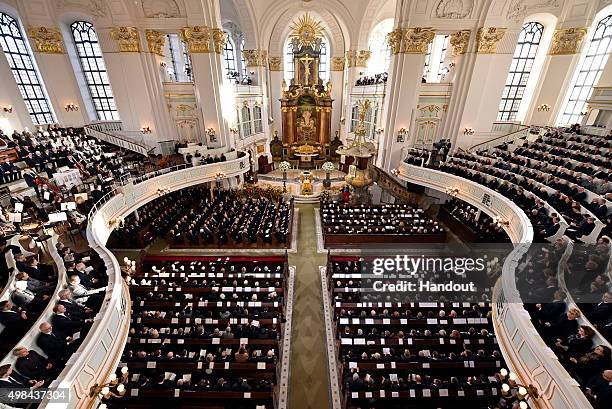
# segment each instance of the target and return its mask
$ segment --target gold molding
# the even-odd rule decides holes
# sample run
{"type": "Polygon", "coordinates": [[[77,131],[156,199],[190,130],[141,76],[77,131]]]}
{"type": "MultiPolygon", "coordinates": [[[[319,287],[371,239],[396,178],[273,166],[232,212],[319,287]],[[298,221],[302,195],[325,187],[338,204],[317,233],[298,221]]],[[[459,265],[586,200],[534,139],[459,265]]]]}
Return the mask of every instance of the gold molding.
{"type": "Polygon", "coordinates": [[[64,45],[61,33],[59,29],[54,27],[32,27],[34,26],[28,28],[28,33],[31,39],[34,40],[36,51],[42,53],[50,53],[61,54],[65,53],[64,45]]]}
{"type": "Polygon", "coordinates": [[[282,71],[282,58],[277,56],[270,56],[268,62],[269,70],[272,71],[282,71]]]}
{"type": "Polygon", "coordinates": [[[224,47],[227,41],[228,36],[229,35],[222,30],[223,29],[217,28],[213,28],[212,31],[212,35],[214,51],[218,54],[222,54],[223,50],[224,47]]]}
{"type": "Polygon", "coordinates": [[[163,51],[165,42],[165,33],[160,31],[147,29],[145,32],[145,37],[147,41],[149,51],[152,53],[163,57],[164,55],[163,51]]]}
{"type": "Polygon", "coordinates": [[[482,27],[478,30],[477,41],[478,39],[477,48],[477,52],[481,54],[495,54],[496,52],[497,43],[502,39],[504,35],[506,30],[505,28],[489,27],[482,27]]]}
{"type": "Polygon", "coordinates": [[[423,54],[427,52],[428,44],[433,40],[435,35],[435,31],[428,27],[416,27],[405,29],[403,35],[403,40],[404,44],[403,51],[405,53],[410,53],[423,54]]]}
{"type": "Polygon", "coordinates": [[[403,34],[403,30],[399,27],[394,30],[390,32],[386,35],[386,41],[389,45],[393,55],[397,54],[401,52],[401,46],[403,34]]]}
{"type": "Polygon", "coordinates": [[[253,50],[243,50],[243,55],[247,65],[247,67],[255,67],[259,66],[261,61],[260,58],[260,51],[256,49],[251,49],[253,50]]]}
{"type": "Polygon", "coordinates": [[[569,55],[578,53],[587,32],[587,28],[569,28],[567,29],[557,29],[554,34],[549,54],[552,55],[569,55]]]}
{"type": "Polygon", "coordinates": [[[111,30],[111,36],[118,44],[120,52],[140,52],[140,48],[139,33],[137,27],[112,27],[111,30]]]}
{"type": "Polygon", "coordinates": [[[367,67],[368,61],[371,56],[371,51],[367,50],[359,50],[355,57],[355,62],[354,66],[357,67],[367,67]]]}
{"type": "Polygon", "coordinates": [[[354,50],[349,50],[347,51],[346,52],[346,63],[348,68],[350,68],[354,66],[355,61],[356,51],[354,50]]]}
{"type": "Polygon", "coordinates": [[[468,49],[469,39],[471,34],[470,30],[462,30],[451,34],[449,41],[453,49],[453,56],[461,55],[466,53],[468,49]]]}
{"type": "Polygon", "coordinates": [[[345,57],[341,56],[335,56],[337,57],[332,57],[331,64],[331,70],[334,71],[343,71],[345,66],[345,57]]]}
{"type": "Polygon", "coordinates": [[[189,53],[211,53],[210,42],[211,36],[210,29],[205,26],[194,26],[192,27],[184,27],[180,32],[180,36],[183,41],[187,44],[187,49],[189,53]]]}

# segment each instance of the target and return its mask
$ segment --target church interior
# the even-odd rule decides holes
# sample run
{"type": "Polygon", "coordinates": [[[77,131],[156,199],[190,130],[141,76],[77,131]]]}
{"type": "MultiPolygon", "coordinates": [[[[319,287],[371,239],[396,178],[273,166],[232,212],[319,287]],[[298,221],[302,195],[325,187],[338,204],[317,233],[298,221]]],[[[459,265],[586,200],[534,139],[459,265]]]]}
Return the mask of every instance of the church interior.
{"type": "Polygon", "coordinates": [[[81,409],[457,409],[604,409],[612,402],[612,67],[612,0],[0,0],[0,408],[81,409]]]}

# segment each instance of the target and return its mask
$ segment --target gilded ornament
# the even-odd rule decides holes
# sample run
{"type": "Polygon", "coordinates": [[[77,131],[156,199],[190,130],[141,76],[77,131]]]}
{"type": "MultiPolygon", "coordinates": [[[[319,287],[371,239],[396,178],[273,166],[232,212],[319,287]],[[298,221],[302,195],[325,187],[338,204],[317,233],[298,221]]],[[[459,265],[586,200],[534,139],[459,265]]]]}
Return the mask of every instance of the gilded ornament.
{"type": "Polygon", "coordinates": [[[118,44],[120,52],[140,52],[139,34],[137,27],[113,27],[111,30],[111,36],[118,44]]]}
{"type": "Polygon", "coordinates": [[[271,56],[268,62],[270,72],[271,71],[282,71],[282,61],[281,57],[271,56]]]}
{"type": "Polygon", "coordinates": [[[254,49],[256,50],[243,50],[243,55],[246,61],[247,65],[247,67],[254,67],[259,66],[260,61],[260,57],[259,50],[254,49]]]}
{"type": "Polygon", "coordinates": [[[291,31],[290,36],[291,39],[297,39],[297,40],[301,46],[308,46],[313,47],[315,44],[317,39],[322,37],[323,33],[323,26],[319,21],[315,20],[307,13],[306,13],[296,21],[294,21],[290,27],[291,31]]]}
{"type": "Polygon", "coordinates": [[[165,42],[165,33],[155,30],[150,30],[145,30],[145,35],[148,45],[149,51],[154,54],[156,54],[163,57],[164,55],[163,51],[165,42]]]}
{"type": "Polygon", "coordinates": [[[367,64],[369,59],[371,55],[371,51],[367,50],[359,50],[355,58],[355,67],[367,67],[367,64]]]}
{"type": "Polygon", "coordinates": [[[344,70],[345,62],[345,57],[341,56],[335,56],[337,57],[332,57],[331,66],[331,70],[334,71],[342,71],[344,70]]]}
{"type": "Polygon", "coordinates": [[[205,26],[194,26],[192,27],[187,27],[183,28],[180,32],[181,38],[187,44],[187,48],[189,53],[211,53],[210,44],[210,40],[211,36],[209,28],[205,26]]]}
{"type": "Polygon", "coordinates": [[[268,61],[268,55],[267,50],[260,50],[260,65],[264,67],[267,65],[268,61]]]}
{"type": "Polygon", "coordinates": [[[492,54],[496,53],[497,43],[502,39],[504,35],[506,30],[505,28],[489,27],[487,28],[483,27],[478,30],[478,35],[477,52],[483,54],[492,54]]]}
{"type": "Polygon", "coordinates": [[[352,67],[354,66],[355,61],[356,51],[354,50],[350,50],[346,51],[346,59],[347,67],[351,68],[352,67]]]}
{"type": "Polygon", "coordinates": [[[213,28],[212,31],[212,36],[214,49],[217,54],[221,54],[226,43],[227,42],[228,34],[226,33],[221,29],[217,28],[213,28]]]}
{"type": "Polygon", "coordinates": [[[435,35],[435,31],[430,28],[417,27],[405,29],[403,38],[404,44],[404,53],[427,53],[428,44],[433,40],[435,35]]]}
{"type": "Polygon", "coordinates": [[[49,28],[45,27],[29,27],[28,32],[29,36],[35,41],[36,51],[43,53],[55,53],[60,54],[65,52],[61,33],[58,28],[53,27],[49,28]]]}
{"type": "Polygon", "coordinates": [[[453,48],[453,56],[464,54],[467,52],[469,42],[470,34],[470,30],[462,30],[451,34],[449,42],[453,48]]]}
{"type": "Polygon", "coordinates": [[[389,45],[391,49],[392,54],[397,54],[401,52],[401,45],[403,34],[402,28],[397,28],[386,35],[386,40],[389,45]]]}
{"type": "Polygon", "coordinates": [[[565,55],[578,53],[580,49],[583,40],[587,32],[587,28],[570,28],[568,29],[560,29],[556,30],[553,36],[552,44],[550,50],[550,55],[565,55]]]}

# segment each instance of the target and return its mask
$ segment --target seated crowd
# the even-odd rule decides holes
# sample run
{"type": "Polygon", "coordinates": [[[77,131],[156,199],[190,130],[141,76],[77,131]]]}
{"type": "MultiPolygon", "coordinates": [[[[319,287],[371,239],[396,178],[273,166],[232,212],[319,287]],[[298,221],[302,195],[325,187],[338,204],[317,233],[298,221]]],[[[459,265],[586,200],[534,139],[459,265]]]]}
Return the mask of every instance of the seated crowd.
{"type": "Polygon", "coordinates": [[[0,387],[3,391],[2,395],[14,388],[27,388],[36,389],[48,386],[58,376],[67,362],[86,336],[102,303],[107,278],[102,261],[94,255],[73,252],[70,248],[58,241],[56,249],[64,264],[66,272],[64,277],[58,277],[57,272],[52,265],[39,264],[35,256],[24,257],[14,249],[4,248],[15,253],[16,269],[20,271],[17,275],[17,284],[9,299],[1,302],[0,321],[4,328],[1,334],[3,348],[3,355],[7,353],[6,347],[13,350],[2,361],[0,368],[0,387]],[[35,330],[32,326],[43,313],[45,318],[35,330]]]}
{"type": "Polygon", "coordinates": [[[402,301],[380,302],[373,299],[364,301],[362,292],[361,263],[357,258],[331,257],[328,265],[332,271],[328,274],[337,338],[337,346],[343,392],[347,401],[347,407],[402,408],[409,404],[430,408],[456,406],[464,400],[480,408],[499,401],[501,383],[496,374],[504,365],[491,323],[491,307],[489,302],[447,302],[444,297],[417,303],[413,293],[402,294],[402,301]]]}
{"type": "Polygon", "coordinates": [[[446,212],[460,224],[468,227],[473,233],[473,242],[482,243],[507,243],[511,241],[501,225],[495,223],[493,219],[485,213],[480,211],[475,207],[459,199],[453,198],[445,203],[442,207],[446,212]]]}
{"type": "Polygon", "coordinates": [[[362,86],[378,84],[383,84],[387,82],[388,78],[388,73],[386,72],[382,72],[384,73],[380,73],[373,76],[364,76],[357,79],[355,83],[355,86],[362,86]]]}
{"type": "Polygon", "coordinates": [[[397,235],[445,235],[445,230],[437,221],[426,215],[422,209],[406,204],[354,205],[335,202],[327,200],[322,200],[320,206],[320,212],[324,235],[332,235],[336,234],[347,235],[378,235],[382,234],[397,235]]]}
{"type": "Polygon", "coordinates": [[[286,278],[285,259],[281,257],[266,257],[265,261],[249,258],[223,259],[200,257],[191,261],[179,261],[170,259],[146,261],[140,271],[131,275],[129,280],[133,311],[129,338],[124,350],[121,364],[131,368],[127,397],[117,404],[123,408],[135,407],[139,404],[155,405],[155,397],[174,397],[178,389],[179,406],[192,407],[196,401],[202,407],[231,408],[273,407],[273,391],[276,385],[277,368],[285,304],[286,278]]]}
{"type": "Polygon", "coordinates": [[[173,247],[223,246],[231,245],[235,246],[260,244],[285,246],[290,237],[292,218],[292,203],[279,198],[269,198],[259,194],[247,195],[245,190],[228,190],[212,189],[203,185],[174,192],[151,202],[138,211],[138,217],[131,215],[126,221],[123,227],[117,230],[114,239],[117,246],[129,246],[130,241],[143,247],[158,237],[163,237],[173,247]],[[133,242],[136,235],[140,240],[133,242]]]}

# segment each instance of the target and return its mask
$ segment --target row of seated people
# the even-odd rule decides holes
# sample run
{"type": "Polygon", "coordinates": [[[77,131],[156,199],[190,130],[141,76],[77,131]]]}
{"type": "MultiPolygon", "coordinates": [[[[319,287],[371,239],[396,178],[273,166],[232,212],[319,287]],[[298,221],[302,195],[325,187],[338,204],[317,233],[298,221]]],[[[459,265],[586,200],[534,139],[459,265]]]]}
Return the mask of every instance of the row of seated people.
{"type": "Polygon", "coordinates": [[[128,218],[123,228],[118,229],[115,238],[119,244],[134,242],[133,237],[144,230],[148,230],[150,239],[163,236],[172,246],[195,246],[214,245],[221,246],[229,244],[235,245],[252,244],[285,245],[290,233],[292,218],[292,204],[281,199],[270,199],[266,197],[245,197],[244,191],[211,189],[203,185],[177,191],[151,202],[138,212],[139,218],[132,216],[128,218]]]}
{"type": "Polygon", "coordinates": [[[553,128],[548,131],[546,136],[550,136],[565,140],[569,142],[577,142],[602,148],[608,148],[612,147],[612,141],[610,137],[610,134],[606,137],[578,133],[581,131],[576,132],[575,130],[567,129],[557,129],[553,128]]]}
{"type": "Polygon", "coordinates": [[[510,239],[503,229],[501,225],[495,223],[493,219],[485,213],[480,211],[475,207],[459,199],[453,198],[442,205],[442,208],[459,223],[468,227],[474,233],[471,241],[478,243],[508,243],[510,239]]]}
{"type": "MultiPolygon", "coordinates": [[[[597,392],[589,391],[590,385],[598,385],[605,371],[611,369],[610,350],[608,346],[594,343],[595,330],[590,326],[578,324],[582,310],[568,305],[565,291],[570,288],[561,288],[557,275],[558,266],[567,244],[564,240],[560,239],[548,245],[540,246],[532,246],[520,261],[516,272],[517,284],[521,297],[534,325],[547,345],[553,350],[565,368],[582,386],[586,396],[590,399],[596,408],[604,407],[612,392],[612,388],[598,388],[597,392]]],[[[593,253],[589,258],[590,268],[597,268],[597,263],[604,264],[602,255],[593,253]]],[[[608,258],[608,249],[605,254],[608,258]]]]}
{"type": "Polygon", "coordinates": [[[558,192],[550,195],[544,189],[528,179],[520,179],[513,173],[478,161],[479,157],[465,153],[452,157],[450,161],[440,165],[440,170],[466,178],[488,187],[511,199],[523,210],[530,219],[534,228],[535,239],[539,241],[555,235],[561,227],[559,214],[555,213],[549,214],[543,202],[545,201],[555,210],[559,211],[569,226],[565,233],[574,239],[589,235],[596,227],[595,218],[583,212],[580,204],[575,202],[570,198],[558,192]]]}
{"type": "Polygon", "coordinates": [[[355,205],[346,204],[328,200],[322,200],[320,204],[321,219],[323,226],[323,233],[327,235],[339,234],[364,235],[379,234],[402,235],[444,234],[445,230],[437,221],[426,215],[422,209],[405,204],[355,205]]]}
{"type": "Polygon", "coordinates": [[[17,162],[23,162],[22,167],[4,157],[0,166],[2,183],[12,182],[21,179],[24,167],[32,169],[39,173],[46,172],[49,176],[53,174],[57,168],[65,166],[78,169],[88,176],[95,176],[109,170],[117,170],[121,165],[121,161],[116,158],[112,147],[86,135],[82,128],[65,128],[53,127],[45,131],[40,128],[33,134],[26,130],[20,133],[15,130],[11,136],[3,134],[0,130],[0,138],[7,149],[13,149],[17,156],[17,162]]]}
{"type": "MultiPolygon", "coordinates": [[[[45,320],[35,329],[31,328],[34,321],[29,316],[31,302],[22,307],[14,306],[11,301],[1,302],[0,321],[7,326],[2,336],[10,329],[11,333],[21,329],[23,337],[26,331],[32,338],[19,337],[19,343],[13,346],[12,353],[3,359],[0,368],[0,396],[5,398],[12,389],[18,388],[34,390],[43,387],[49,387],[50,383],[60,374],[67,361],[78,348],[92,326],[95,315],[102,303],[102,297],[95,294],[82,282],[94,285],[104,284],[106,274],[101,270],[98,274],[92,266],[102,264],[101,260],[91,258],[83,254],[75,253],[59,241],[55,248],[66,266],[66,279],[59,282],[67,282],[66,288],[60,290],[47,300],[52,306],[45,320]]],[[[39,266],[28,265],[27,272],[34,274],[39,266]]],[[[30,286],[38,283],[29,278],[27,291],[31,291],[30,286]]]]}
{"type": "Polygon", "coordinates": [[[132,322],[129,337],[124,350],[121,365],[129,366],[131,375],[127,384],[128,394],[116,407],[130,408],[145,403],[156,407],[155,397],[168,392],[173,398],[176,389],[181,390],[175,407],[186,407],[197,402],[204,407],[240,408],[273,407],[273,391],[277,383],[276,376],[285,303],[284,298],[286,272],[284,257],[262,260],[245,258],[225,259],[146,261],[138,272],[133,272],[129,279],[132,302],[132,322]]]}
{"type": "Polygon", "coordinates": [[[332,257],[328,265],[330,269],[329,278],[337,340],[337,347],[343,391],[349,408],[365,407],[400,408],[413,403],[416,407],[431,408],[457,406],[464,400],[478,408],[499,402],[501,383],[495,375],[504,363],[492,330],[490,303],[448,302],[414,302],[414,294],[403,293],[401,302],[374,301],[362,302],[358,292],[346,292],[347,286],[359,290],[363,284],[354,271],[362,271],[361,260],[332,257]],[[348,271],[352,272],[350,280],[346,277],[348,271]]]}
{"type": "Polygon", "coordinates": [[[362,86],[378,84],[386,83],[388,78],[388,74],[387,72],[383,72],[383,73],[376,74],[373,76],[366,76],[358,78],[355,83],[355,86],[362,86]]]}

